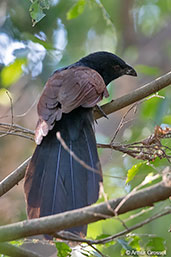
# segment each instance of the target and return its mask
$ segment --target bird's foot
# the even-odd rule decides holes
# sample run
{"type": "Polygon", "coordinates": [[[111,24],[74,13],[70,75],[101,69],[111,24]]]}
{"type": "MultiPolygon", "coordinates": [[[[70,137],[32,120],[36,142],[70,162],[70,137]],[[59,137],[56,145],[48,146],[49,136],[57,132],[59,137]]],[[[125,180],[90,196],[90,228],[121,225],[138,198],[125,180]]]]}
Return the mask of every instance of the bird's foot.
{"type": "Polygon", "coordinates": [[[102,106],[96,105],[97,110],[101,115],[102,113],[102,116],[108,119],[108,117],[101,107],[102,106]]]}

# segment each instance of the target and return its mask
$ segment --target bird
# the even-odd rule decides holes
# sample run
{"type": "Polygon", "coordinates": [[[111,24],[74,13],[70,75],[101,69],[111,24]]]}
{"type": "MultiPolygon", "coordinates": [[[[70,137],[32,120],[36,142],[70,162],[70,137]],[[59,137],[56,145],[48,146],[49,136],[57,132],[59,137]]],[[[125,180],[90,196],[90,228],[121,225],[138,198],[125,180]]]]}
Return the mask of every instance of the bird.
{"type": "MultiPolygon", "coordinates": [[[[38,120],[35,131],[35,137],[36,147],[26,171],[24,185],[27,214],[29,219],[38,218],[84,207],[93,204],[98,200],[100,184],[103,180],[102,175],[102,170],[97,150],[94,127],[93,109],[103,98],[109,96],[107,85],[112,81],[124,75],[137,76],[136,70],[115,54],[105,51],[99,51],[90,54],[82,58],[73,64],[56,70],[47,81],[41,95],[37,106],[38,120]],[[69,150],[68,152],[57,137],[58,132],[69,150]],[[77,161],[69,152],[73,152],[82,162],[77,161]],[[83,162],[92,169],[89,169],[82,164],[83,162]]],[[[87,225],[74,227],[65,230],[78,235],[85,236],[87,232],[87,225]]]]}

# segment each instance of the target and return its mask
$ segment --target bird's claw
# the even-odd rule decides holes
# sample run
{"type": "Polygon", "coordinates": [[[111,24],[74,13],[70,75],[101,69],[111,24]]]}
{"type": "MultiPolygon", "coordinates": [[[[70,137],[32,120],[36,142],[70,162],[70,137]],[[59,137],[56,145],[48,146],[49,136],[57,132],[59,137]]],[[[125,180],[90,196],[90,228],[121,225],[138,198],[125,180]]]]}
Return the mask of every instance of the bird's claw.
{"type": "Polygon", "coordinates": [[[97,111],[102,114],[102,116],[108,119],[108,117],[101,107],[102,106],[96,105],[97,111]]]}

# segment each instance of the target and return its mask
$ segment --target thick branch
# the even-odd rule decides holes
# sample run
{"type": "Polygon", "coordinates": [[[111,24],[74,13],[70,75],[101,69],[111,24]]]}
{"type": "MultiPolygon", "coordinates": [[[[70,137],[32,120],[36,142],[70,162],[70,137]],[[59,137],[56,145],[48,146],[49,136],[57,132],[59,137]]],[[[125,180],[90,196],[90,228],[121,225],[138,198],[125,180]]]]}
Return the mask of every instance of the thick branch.
{"type": "Polygon", "coordinates": [[[25,170],[31,158],[30,156],[29,158],[24,161],[18,168],[8,175],[5,179],[0,182],[0,196],[1,196],[7,192],[17,184],[19,183],[19,181],[23,179],[25,174],[25,170]]]}
{"type": "MultiPolygon", "coordinates": [[[[171,71],[166,74],[141,87],[130,93],[121,97],[111,101],[111,102],[101,106],[102,109],[106,115],[110,114],[125,107],[138,101],[154,93],[155,93],[171,84],[171,71]]],[[[94,115],[96,120],[104,116],[100,113],[99,112],[95,110],[94,115]]]]}
{"type": "MultiPolygon", "coordinates": [[[[25,221],[3,226],[0,227],[0,240],[1,242],[14,240],[29,236],[41,234],[47,234],[57,232],[74,226],[78,226],[91,223],[99,220],[108,218],[114,216],[114,211],[111,211],[111,207],[114,210],[123,199],[124,198],[116,198],[118,199],[108,201],[108,203],[102,203],[95,206],[86,207],[79,209],[62,213],[60,214],[25,221]],[[110,205],[110,209],[109,210],[108,205],[110,205]]],[[[133,210],[143,207],[150,206],[156,202],[161,201],[167,199],[171,196],[171,187],[166,186],[163,181],[155,185],[141,190],[131,195],[118,210],[118,215],[133,210]]]]}

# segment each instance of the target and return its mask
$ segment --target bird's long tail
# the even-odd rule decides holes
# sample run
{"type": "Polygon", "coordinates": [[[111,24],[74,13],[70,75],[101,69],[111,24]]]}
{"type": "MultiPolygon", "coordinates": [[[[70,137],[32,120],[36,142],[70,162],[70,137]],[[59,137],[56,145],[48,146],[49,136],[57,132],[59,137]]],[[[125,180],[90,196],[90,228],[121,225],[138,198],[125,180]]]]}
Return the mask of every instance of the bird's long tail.
{"type": "MultiPolygon", "coordinates": [[[[28,218],[35,218],[60,213],[62,212],[79,208],[89,205],[97,201],[99,193],[99,182],[102,181],[102,175],[98,172],[90,171],[72,157],[63,147],[56,137],[56,132],[59,131],[68,148],[75,153],[75,155],[91,167],[100,171],[100,167],[95,138],[92,126],[92,113],[90,109],[79,108],[68,114],[64,114],[61,120],[57,122],[55,126],[43,140],[41,144],[37,146],[26,172],[24,187],[26,198],[28,218]]],[[[73,233],[77,233],[86,234],[87,226],[75,227],[67,230],[73,233]]]]}

